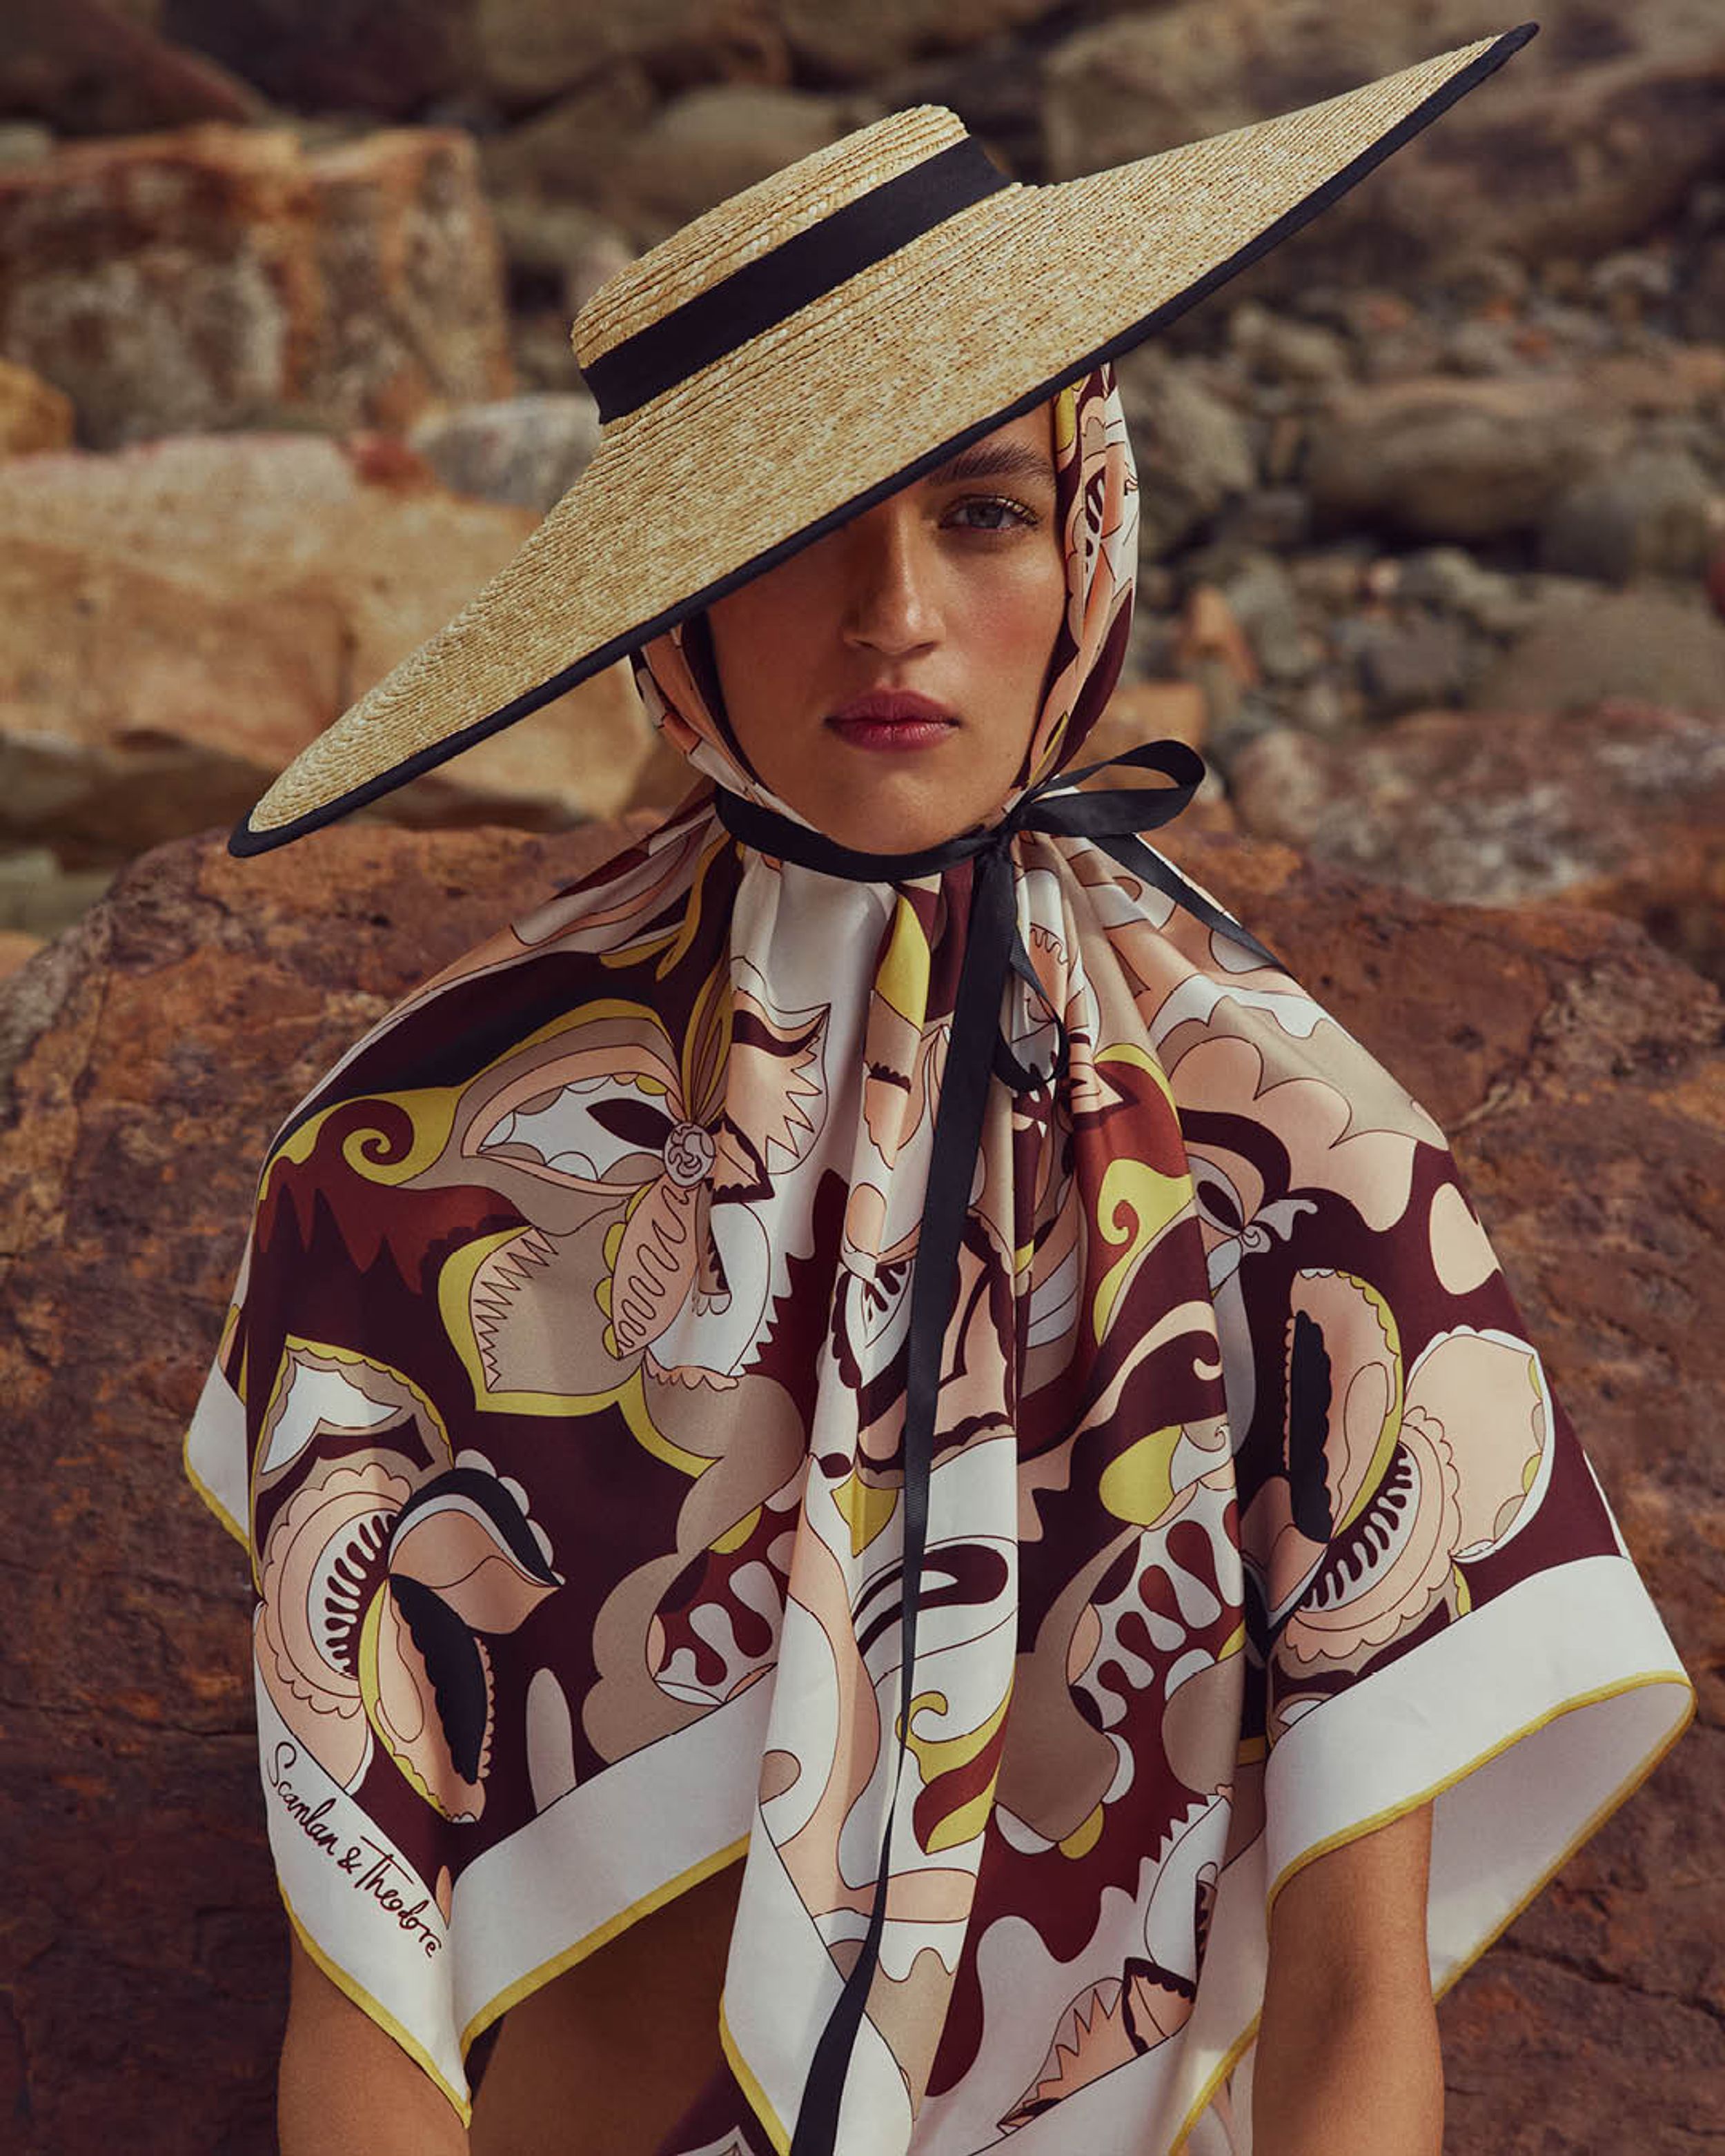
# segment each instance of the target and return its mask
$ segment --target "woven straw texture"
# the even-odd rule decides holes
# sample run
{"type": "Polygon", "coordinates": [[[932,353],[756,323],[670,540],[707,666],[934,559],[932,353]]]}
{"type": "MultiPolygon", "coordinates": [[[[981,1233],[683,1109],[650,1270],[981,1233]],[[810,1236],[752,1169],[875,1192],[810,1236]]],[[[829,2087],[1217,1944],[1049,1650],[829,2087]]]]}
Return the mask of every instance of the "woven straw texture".
{"type": "MultiPolygon", "coordinates": [[[[1099,349],[1167,306],[1327,185],[1499,40],[1486,38],[1310,108],[1076,180],[1043,187],[1013,184],[961,211],[725,357],[606,426],[593,462],[507,564],[290,764],[253,812],[249,828],[262,834],[300,824],[444,743],[452,753],[508,706],[562,675],[569,687],[602,648],[676,609],[689,613],[767,553],[999,420],[1016,401],[1071,378],[1099,349]]],[[[772,247],[964,135],[955,114],[922,105],[872,124],[709,210],[606,282],[573,326],[583,364],[772,247]]]]}

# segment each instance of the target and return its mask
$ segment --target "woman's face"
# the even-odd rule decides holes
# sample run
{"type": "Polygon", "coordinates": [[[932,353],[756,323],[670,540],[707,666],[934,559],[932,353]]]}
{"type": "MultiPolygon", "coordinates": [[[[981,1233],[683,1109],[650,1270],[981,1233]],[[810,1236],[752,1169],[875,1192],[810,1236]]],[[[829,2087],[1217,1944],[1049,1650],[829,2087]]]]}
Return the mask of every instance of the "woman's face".
{"type": "Polygon", "coordinates": [[[825,834],[853,849],[887,853],[921,850],[990,819],[1014,787],[1029,745],[1066,597],[1049,406],[1005,424],[955,457],[709,606],[713,652],[731,726],[747,760],[767,787],[825,834]],[[856,700],[889,691],[910,691],[938,706],[944,717],[845,716],[856,700]]]}

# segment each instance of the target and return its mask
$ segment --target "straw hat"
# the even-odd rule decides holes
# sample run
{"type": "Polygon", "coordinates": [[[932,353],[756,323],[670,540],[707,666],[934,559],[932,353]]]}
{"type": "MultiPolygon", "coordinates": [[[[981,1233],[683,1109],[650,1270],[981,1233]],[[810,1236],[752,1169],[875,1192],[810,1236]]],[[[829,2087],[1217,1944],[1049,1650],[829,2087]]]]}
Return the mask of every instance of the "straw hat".
{"type": "Polygon", "coordinates": [[[571,341],[603,423],[593,459],[510,562],[442,629],[394,667],[288,767],[229,839],[239,855],[279,846],[375,798],[530,712],[1168,322],[1302,225],[1509,58],[1535,33],[1527,23],[1303,110],[1062,183],[1024,185],[1006,179],[951,110],[919,105],[853,132],[706,211],[603,285],[574,320],[571,341]]]}

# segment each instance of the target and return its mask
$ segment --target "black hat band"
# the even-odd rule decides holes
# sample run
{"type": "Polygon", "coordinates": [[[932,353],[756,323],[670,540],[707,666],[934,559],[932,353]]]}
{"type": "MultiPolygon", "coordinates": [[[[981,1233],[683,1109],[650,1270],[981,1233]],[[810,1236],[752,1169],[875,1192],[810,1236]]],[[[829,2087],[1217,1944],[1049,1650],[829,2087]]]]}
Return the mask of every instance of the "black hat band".
{"type": "Polygon", "coordinates": [[[975,139],[967,136],[783,241],[595,358],[581,373],[604,423],[629,413],[726,356],[962,210],[1011,185],[975,139]]]}

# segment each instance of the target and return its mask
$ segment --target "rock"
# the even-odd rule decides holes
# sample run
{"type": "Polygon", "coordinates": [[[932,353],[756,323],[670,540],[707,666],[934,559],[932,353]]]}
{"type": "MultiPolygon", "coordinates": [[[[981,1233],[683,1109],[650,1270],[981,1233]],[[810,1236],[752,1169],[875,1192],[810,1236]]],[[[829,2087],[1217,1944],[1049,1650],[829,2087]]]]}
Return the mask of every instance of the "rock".
{"type": "Polygon", "coordinates": [[[1591,392],[1602,404],[1640,414],[1663,416],[1700,415],[1716,425],[1725,406],[1725,346],[1705,343],[1683,343],[1662,339],[1649,341],[1647,348],[1614,352],[1594,358],[1585,367],[1584,377],[1591,392]]]}
{"type": "Polygon", "coordinates": [[[861,83],[922,55],[968,50],[1006,31],[1029,25],[1048,13],[1047,0],[774,0],[773,14],[781,25],[800,75],[820,82],[861,83]]]}
{"type": "Polygon", "coordinates": [[[0,348],[71,397],[83,442],[105,447],[174,431],[268,425],[289,416],[319,425],[407,424],[429,407],[506,394],[510,379],[501,256],[480,192],[471,138],[454,131],[392,131],[307,155],[287,129],[239,130],[213,125],[168,135],[71,145],[38,164],[0,167],[0,348]]]}
{"type": "Polygon", "coordinates": [[[511,388],[501,254],[483,196],[472,139],[460,130],[388,130],[308,158],[315,208],[316,260],[323,309],[309,367],[317,388],[305,399],[326,422],[403,427],[429,408],[506,394],[511,388]]]}
{"type": "Polygon", "coordinates": [[[1182,665],[1194,666],[1213,663],[1224,668],[1237,689],[1255,685],[1260,675],[1253,649],[1227,597],[1218,589],[1200,584],[1190,591],[1182,613],[1175,649],[1176,657],[1182,665]]]}
{"type": "MultiPolygon", "coordinates": [[[[1725,30],[1714,0],[1655,0],[1630,13],[1579,2],[1494,80],[1471,95],[1289,246],[1253,270],[1254,293],[1293,291],[1337,263],[1355,276],[1400,281],[1455,253],[1499,252],[1532,264],[1564,252],[1588,258],[1656,232],[1716,163],[1725,97],[1725,30]]],[[[1045,61],[1049,176],[1070,177],[1318,100],[1502,27],[1502,18],[1469,0],[1439,0],[1418,8],[1342,0],[1323,8],[1289,8],[1281,0],[1178,0],[1076,31],[1045,61]]]]}
{"type": "Polygon", "coordinates": [[[1725,625],[1707,608],[1656,589],[1599,594],[1583,586],[1553,600],[1499,661],[1486,668],[1473,686],[1471,700],[1477,708],[1571,711],[1606,698],[1626,698],[1675,709],[1712,713],[1725,710],[1725,625]]]}
{"type": "Polygon", "coordinates": [[[421,836],[355,824],[242,866],[211,839],[156,856],[108,905],[8,984],[0,1009],[0,1385],[11,1447],[29,1437],[32,1488],[13,1512],[25,1568],[9,1570],[0,1660],[7,1739],[0,1752],[0,1865],[9,1884],[0,1967],[13,2044],[0,2044],[0,2113],[32,2156],[125,2145],[139,2155],[273,2149],[271,2092],[285,1976],[285,1934],[264,1842],[248,1674],[245,1572],[179,1471],[179,1439],[218,1330],[258,1161],[277,1116],[368,1019],[519,907],[520,894],[573,878],[624,841],[616,826],[550,840],[499,832],[421,836]]]}
{"type": "Polygon", "coordinates": [[[508,264],[516,299],[511,328],[518,331],[522,320],[522,289],[557,297],[555,332],[567,346],[569,322],[598,285],[635,258],[625,238],[610,221],[578,203],[542,201],[524,196],[505,196],[493,199],[494,220],[508,264]]]}
{"type": "Polygon", "coordinates": [[[1533,527],[1565,485],[1606,460],[1615,446],[1614,430],[1578,383],[1560,378],[1472,380],[1436,377],[1404,382],[1373,383],[1337,393],[1312,425],[1301,477],[1319,520],[1336,527],[1366,523],[1423,539],[1481,540],[1533,527]]]}
{"type": "Polygon", "coordinates": [[[110,870],[66,870],[51,849],[42,845],[28,845],[12,851],[0,852],[0,932],[41,942],[56,936],[76,921],[105,892],[112,878],[110,870]]]}
{"type": "Polygon", "coordinates": [[[0,359],[0,457],[68,447],[73,439],[74,414],[70,399],[28,368],[0,359]]]}
{"type": "Polygon", "coordinates": [[[110,135],[175,127],[207,120],[244,124],[263,116],[263,102],[248,85],[203,54],[172,44],[132,9],[98,0],[8,0],[5,38],[0,42],[0,111],[38,116],[65,134],[110,135]]]}
{"type": "Polygon", "coordinates": [[[56,139],[53,130],[39,123],[10,119],[0,121],[0,164],[37,162],[52,153],[56,139]]]}
{"type": "Polygon", "coordinates": [[[1523,589],[1523,579],[1484,567],[1463,547],[1439,546],[1403,557],[1399,565],[1397,595],[1410,603],[1433,608],[1490,635],[1507,636],[1527,627],[1536,613],[1538,602],[1523,589]]]}
{"type": "Polygon", "coordinates": [[[511,321],[511,351],[513,364],[521,394],[567,396],[585,393],[585,382],[568,337],[569,313],[559,307],[556,311],[542,309],[531,313],[517,311],[511,321]]]}
{"type": "Polygon", "coordinates": [[[1698,249],[1694,270],[1677,297],[1678,321],[1686,336],[1715,341],[1725,337],[1725,229],[1722,229],[1698,249]]]}
{"type": "Polygon", "coordinates": [[[1308,679],[1318,665],[1322,649],[1318,639],[1302,626],[1298,597],[1286,567],[1273,553],[1250,553],[1221,585],[1222,594],[1247,641],[1260,672],[1270,681],[1296,682],[1308,679]]]}
{"type": "MultiPolygon", "coordinates": [[[[247,1664],[249,1591],[242,1565],[179,1473],[179,1440],[218,1333],[261,1152],[280,1116],[344,1045],[413,983],[619,843],[614,829],[544,839],[490,832],[421,834],[350,824],[243,864],[209,841],[177,844],[132,866],[91,920],[13,979],[0,1004],[0,1398],[13,1542],[0,1655],[8,1738],[0,1753],[0,1848],[8,1887],[0,1975],[15,2041],[0,2046],[0,2108],[45,2156],[123,2147],[133,2156],[266,2150],[284,1994],[285,1932],[264,1837],[247,1664]]],[[[1707,2079],[1721,2070],[1717,1982],[1721,1609],[1725,1599],[1716,1406],[1725,1382],[1725,1329],[1698,1321],[1725,1303],[1725,1111],[1714,1081],[1719,999],[1625,923],[1570,909],[1488,914],[1372,887],[1287,852],[1186,829],[1182,818],[1158,843],[1266,937],[1445,1126],[1553,1373],[1705,1697],[1698,1730],[1451,1995],[1443,2011],[1452,2103],[1484,2148],[1539,2152],[1548,2118],[1570,2151],[1602,2145],[1584,2121],[1635,2119],[1635,2148],[1666,2153],[1707,2133],[1707,2079]]]]}
{"type": "Polygon", "coordinates": [[[598,446],[599,427],[597,405],[585,392],[520,397],[424,420],[409,434],[409,442],[453,491],[480,500],[535,510],[543,517],[583,472],[598,446]]]}
{"type": "Polygon", "coordinates": [[[1242,747],[1230,767],[1233,797],[1245,831],[1302,848],[1341,867],[1403,885],[1429,897],[1494,906],[1543,898],[1604,908],[1635,919],[1692,966],[1725,983],[1725,720],[1609,701],[1574,714],[1421,712],[1347,745],[1324,743],[1284,728],[1242,747]]]}
{"type": "Polygon", "coordinates": [[[633,134],[608,163],[598,198],[603,211],[642,249],[650,247],[709,207],[880,116],[873,105],[778,85],[721,83],[689,90],[633,134]]]}
{"type": "Polygon", "coordinates": [[[1140,557],[1152,562],[1183,541],[1232,501],[1252,491],[1257,477],[1245,424],[1239,413],[1204,386],[1195,372],[1150,341],[1122,356],[1117,366],[1122,403],[1133,439],[1140,480],[1140,557]]]}
{"type": "MultiPolygon", "coordinates": [[[[1173,739],[1201,752],[1207,737],[1207,711],[1203,693],[1196,683],[1181,680],[1122,682],[1081,749],[1078,760],[1081,764],[1097,761],[1146,742],[1173,739]]],[[[1128,771],[1100,773],[1096,783],[1106,787],[1140,783],[1153,784],[1164,783],[1147,774],[1140,782],[1128,771]]]]}
{"type": "Polygon", "coordinates": [[[18,972],[44,946],[42,938],[16,931],[0,930],[0,980],[7,979],[18,972]]]}
{"type": "Polygon", "coordinates": [[[111,860],[177,833],[233,821],[259,793],[258,779],[316,736],[340,704],[343,671],[340,610],[311,596],[199,593],[136,564],[13,538],[0,556],[0,836],[47,838],[85,858],[111,860]]]}
{"type": "MultiPolygon", "coordinates": [[[[0,462],[0,569],[9,602],[0,605],[0,831],[49,839],[68,857],[110,862],[168,834],[234,821],[282,766],[373,680],[436,629],[514,552],[538,521],[532,512],[452,499],[424,464],[383,440],[347,444],[304,436],[220,436],[162,440],[103,457],[78,453],[0,462]]],[[[629,797],[652,736],[624,662],[380,803],[379,814],[409,822],[499,820],[550,826],[616,810],[629,797]]]]}
{"type": "Polygon", "coordinates": [[[651,117],[658,99],[645,68],[634,62],[619,62],[594,80],[479,142],[478,150],[488,197],[499,206],[516,201],[583,207],[589,214],[614,164],[651,117]]]}
{"type": "Polygon", "coordinates": [[[1322,10],[1291,12],[1271,0],[1173,0],[1155,9],[1109,10],[1116,18],[1076,31],[1052,49],[1045,63],[1046,127],[1050,177],[1073,177],[1190,141],[1335,95],[1480,34],[1470,0],[1433,0],[1418,11],[1365,5],[1365,0],[1337,0],[1322,10]]]}
{"type": "Polygon", "coordinates": [[[1229,316],[1227,333],[1230,345],[1254,373],[1265,380],[1308,387],[1328,387],[1348,380],[1353,372],[1349,346],[1339,334],[1319,323],[1306,322],[1271,311],[1252,300],[1236,305],[1229,316]]]}
{"type": "Polygon", "coordinates": [[[508,109],[537,108],[558,94],[607,76],[619,66],[636,65],[675,85],[725,80],[783,81],[789,71],[778,11],[737,7],[732,0],[636,0],[628,8],[545,4],[545,0],[478,0],[474,11],[478,69],[485,88],[508,109]]]}
{"type": "Polygon", "coordinates": [[[999,31],[981,42],[956,51],[932,53],[882,74],[870,74],[863,85],[885,110],[900,110],[918,103],[941,104],[960,113],[970,131],[984,142],[991,157],[1004,171],[1025,178],[1040,177],[1044,164],[1041,81],[1023,38],[999,31]]]}
{"type": "Polygon", "coordinates": [[[1639,449],[1576,481],[1557,497],[1547,511],[1538,536],[1541,564],[1553,572],[1621,585],[1643,574],[1693,578],[1706,565],[1717,525],[1725,520],[1725,501],[1691,454],[1675,449],[1639,449]]]}
{"type": "Polygon", "coordinates": [[[1589,292],[1610,318],[1620,321],[1636,321],[1673,296],[1676,280],[1669,252],[1644,249],[1620,249],[1591,264],[1588,276],[1589,292]]]}
{"type": "Polygon", "coordinates": [[[1460,697],[1477,667],[1471,642],[1456,621],[1418,613],[1407,613],[1397,619],[1361,619],[1351,643],[1353,656],[1370,719],[1378,722],[1406,711],[1450,702],[1460,697]]]}
{"type": "Polygon", "coordinates": [[[285,108],[316,110],[330,108],[392,120],[417,116],[428,101],[465,86],[474,67],[471,0],[160,0],[164,27],[202,52],[213,55],[285,108]]]}
{"type": "Polygon", "coordinates": [[[1515,319],[1473,317],[1457,325],[1443,340],[1443,356],[1447,370],[1459,375],[1479,378],[1525,373],[1527,370],[1525,327],[1515,319]]]}
{"type": "Polygon", "coordinates": [[[1225,540],[1248,548],[1287,553],[1303,547],[1309,537],[1312,517],[1310,499],[1296,487],[1279,485],[1263,487],[1224,507],[1219,521],[1219,532],[1225,540]]]}

